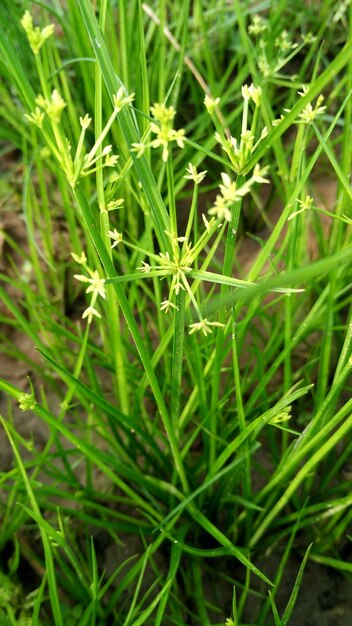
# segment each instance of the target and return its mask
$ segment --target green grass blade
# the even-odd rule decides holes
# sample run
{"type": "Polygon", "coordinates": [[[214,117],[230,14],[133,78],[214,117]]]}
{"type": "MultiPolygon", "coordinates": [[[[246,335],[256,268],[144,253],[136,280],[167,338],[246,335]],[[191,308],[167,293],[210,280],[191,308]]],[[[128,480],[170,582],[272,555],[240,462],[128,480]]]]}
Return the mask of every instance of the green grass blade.
{"type": "MultiPolygon", "coordinates": [[[[144,155],[139,159],[136,158],[135,153],[131,153],[135,169],[141,183],[153,216],[156,231],[160,242],[165,251],[170,250],[170,244],[165,234],[165,230],[170,230],[170,220],[156,183],[145,156],[144,155]]],[[[122,83],[115,73],[103,38],[97,23],[91,4],[88,0],[78,0],[78,4],[97,60],[100,65],[103,78],[108,92],[111,98],[118,90],[122,83]]],[[[131,147],[132,143],[140,141],[140,137],[130,111],[125,108],[121,112],[117,118],[125,137],[128,147],[131,147]]]]}
{"type": "Polygon", "coordinates": [[[293,589],[283,615],[281,619],[282,626],[287,626],[296,602],[299,591],[302,581],[304,571],[309,554],[313,544],[310,544],[307,549],[297,575],[293,589]]]}
{"type": "MultiPolygon", "coordinates": [[[[61,609],[61,605],[57,586],[55,566],[54,561],[53,550],[48,535],[41,524],[39,528],[44,549],[46,569],[48,585],[50,593],[50,600],[54,622],[55,626],[63,626],[63,619],[61,609]]],[[[3,427],[9,440],[18,466],[34,513],[43,521],[30,481],[10,430],[10,426],[1,415],[0,420],[3,427]]]]}

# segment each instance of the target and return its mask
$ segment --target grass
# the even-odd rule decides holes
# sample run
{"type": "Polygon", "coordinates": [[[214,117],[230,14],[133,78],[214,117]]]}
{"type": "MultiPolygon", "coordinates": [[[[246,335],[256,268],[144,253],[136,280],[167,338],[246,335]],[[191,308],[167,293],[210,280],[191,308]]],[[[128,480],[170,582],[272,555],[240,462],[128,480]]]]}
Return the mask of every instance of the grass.
{"type": "Polygon", "coordinates": [[[0,126],[3,245],[0,293],[0,315],[3,358],[30,373],[20,384],[11,371],[1,380],[3,448],[11,452],[11,462],[1,468],[0,621],[5,626],[104,626],[171,625],[282,626],[293,622],[307,563],[323,565],[350,580],[351,487],[348,471],[352,414],[351,222],[352,14],[346,3],[324,0],[319,3],[267,1],[201,2],[168,2],[60,0],[53,2],[5,2],[0,20],[0,126]],[[324,203],[321,180],[328,183],[332,199],[324,203]],[[17,231],[7,227],[9,216],[15,219],[17,231]],[[34,424],[32,435],[23,425],[34,424]]]}

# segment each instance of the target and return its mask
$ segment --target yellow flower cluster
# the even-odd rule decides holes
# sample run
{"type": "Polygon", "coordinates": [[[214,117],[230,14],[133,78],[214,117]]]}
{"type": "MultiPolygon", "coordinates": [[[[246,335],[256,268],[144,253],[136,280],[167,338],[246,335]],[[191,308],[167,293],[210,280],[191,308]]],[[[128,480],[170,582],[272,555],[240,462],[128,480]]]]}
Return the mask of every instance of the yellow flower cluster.
{"type": "Polygon", "coordinates": [[[131,151],[137,153],[137,158],[141,157],[147,147],[157,148],[162,146],[162,158],[165,163],[168,160],[170,143],[175,141],[180,148],[184,147],[185,132],[184,129],[174,130],[172,125],[176,112],[173,106],[168,107],[164,104],[155,103],[150,109],[155,121],[151,122],[150,129],[157,137],[148,143],[133,143],[131,151]]]}
{"type": "Polygon", "coordinates": [[[84,267],[88,275],[78,274],[74,275],[74,278],[80,282],[88,283],[88,287],[86,289],[86,294],[92,294],[91,304],[85,310],[82,315],[82,319],[87,319],[89,325],[94,317],[101,319],[101,315],[95,307],[98,296],[105,300],[106,298],[105,280],[101,278],[97,270],[93,271],[87,265],[87,259],[85,254],[83,251],[81,255],[77,255],[73,253],[71,255],[76,262],[84,267]]]}
{"type": "Polygon", "coordinates": [[[33,26],[33,18],[28,9],[24,14],[21,20],[21,24],[26,33],[30,47],[35,55],[38,55],[41,48],[46,39],[52,35],[54,31],[54,25],[50,24],[42,29],[33,26]]]}

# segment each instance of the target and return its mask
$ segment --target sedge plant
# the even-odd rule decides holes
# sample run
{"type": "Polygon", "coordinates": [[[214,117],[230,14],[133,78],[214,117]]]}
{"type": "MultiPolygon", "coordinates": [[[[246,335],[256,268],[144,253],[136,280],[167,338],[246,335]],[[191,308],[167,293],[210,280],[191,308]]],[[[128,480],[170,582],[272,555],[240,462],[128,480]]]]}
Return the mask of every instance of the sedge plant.
{"type": "Polygon", "coordinates": [[[0,25],[0,136],[6,164],[0,181],[4,192],[3,265],[0,285],[2,350],[4,357],[27,365],[28,381],[9,375],[0,380],[6,400],[0,422],[11,461],[1,472],[1,620],[8,625],[135,626],[145,624],[292,625],[307,562],[338,571],[350,585],[352,567],[345,555],[350,544],[351,500],[348,467],[352,423],[351,378],[351,169],[352,17],[349,4],[323,0],[315,9],[304,2],[181,1],[176,9],[172,2],[70,1],[5,3],[0,25]],[[25,246],[5,225],[11,211],[26,230],[25,246]],[[318,180],[328,180],[334,198],[326,205],[318,180]],[[22,577],[25,566],[34,574],[30,583],[22,577]],[[297,569],[287,584],[287,572],[293,562],[297,569]],[[27,420],[34,426],[31,434],[22,426],[27,420]]]}

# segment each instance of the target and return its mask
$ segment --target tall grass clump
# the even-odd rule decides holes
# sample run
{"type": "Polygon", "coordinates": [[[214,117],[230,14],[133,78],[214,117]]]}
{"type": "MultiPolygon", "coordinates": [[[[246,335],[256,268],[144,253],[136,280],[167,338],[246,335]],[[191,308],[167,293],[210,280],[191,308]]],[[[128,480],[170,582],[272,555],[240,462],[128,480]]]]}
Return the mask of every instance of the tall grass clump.
{"type": "Polygon", "coordinates": [[[10,459],[1,470],[0,583],[0,622],[5,626],[29,624],[33,626],[245,625],[294,625],[294,607],[305,584],[305,567],[328,567],[349,584],[352,572],[350,554],[352,503],[349,463],[352,425],[351,372],[352,364],[351,257],[352,8],[342,2],[216,1],[147,2],[121,0],[33,2],[5,0],[0,16],[0,120],[2,212],[0,314],[3,359],[14,366],[2,380],[2,444],[10,459]]]}

